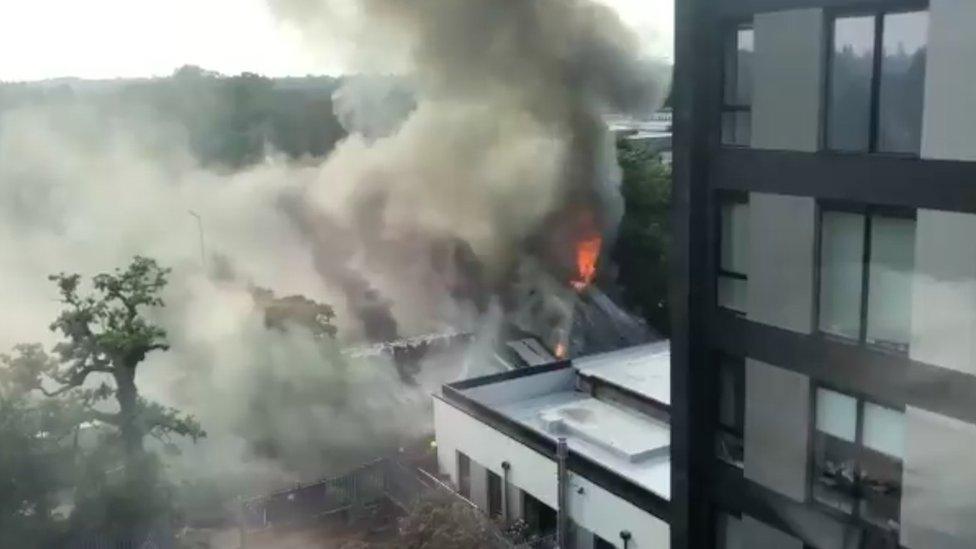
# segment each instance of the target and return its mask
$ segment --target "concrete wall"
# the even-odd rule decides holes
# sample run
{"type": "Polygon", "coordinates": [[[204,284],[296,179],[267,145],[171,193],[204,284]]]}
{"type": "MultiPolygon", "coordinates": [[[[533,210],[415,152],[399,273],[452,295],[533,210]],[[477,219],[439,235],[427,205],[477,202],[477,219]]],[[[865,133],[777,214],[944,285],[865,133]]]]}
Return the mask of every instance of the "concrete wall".
{"type": "Polygon", "coordinates": [[[811,333],[814,321],[814,291],[816,227],[816,203],[814,198],[760,193],[750,193],[749,213],[750,219],[747,317],[751,320],[802,333],[811,333]]]}
{"type": "Polygon", "coordinates": [[[746,363],[746,389],[744,441],[744,476],[775,491],[799,501],[804,501],[807,493],[808,425],[810,414],[809,377],[747,358],[746,363]]]}
{"type": "Polygon", "coordinates": [[[902,498],[901,505],[901,544],[914,549],[956,549],[976,547],[976,471],[971,458],[976,447],[976,426],[937,414],[909,406],[906,412],[906,432],[902,498]]]}
{"type": "Polygon", "coordinates": [[[783,149],[803,151],[815,151],[819,148],[820,130],[821,95],[824,69],[823,56],[824,17],[821,9],[805,9],[758,14],[754,18],[755,48],[753,67],[752,148],[783,149]]]}
{"type": "Polygon", "coordinates": [[[624,547],[619,533],[625,529],[633,535],[628,547],[636,549],[667,549],[670,545],[670,532],[668,523],[636,507],[594,484],[581,476],[571,473],[570,478],[571,488],[569,502],[570,516],[578,524],[618,547],[624,547]]]}
{"type": "Polygon", "coordinates": [[[434,422],[440,471],[451,474],[452,481],[456,484],[455,451],[459,450],[469,456],[472,462],[472,486],[474,482],[475,471],[474,462],[499,474],[503,475],[502,462],[508,460],[511,464],[509,481],[551,507],[556,508],[556,465],[553,461],[504,435],[439,399],[434,399],[434,422]]]}
{"type": "Polygon", "coordinates": [[[742,547],[752,549],[803,549],[803,542],[747,515],[743,515],[741,525],[742,547]]]}
{"type": "MultiPolygon", "coordinates": [[[[475,475],[485,476],[483,467],[503,476],[501,462],[508,461],[511,465],[508,481],[553,508],[557,507],[556,463],[441,400],[434,399],[434,420],[440,471],[450,474],[455,484],[457,472],[455,457],[458,450],[469,456],[472,463],[472,492],[474,493],[475,475]]],[[[569,507],[570,517],[580,526],[621,547],[620,530],[629,530],[633,536],[629,545],[630,549],[665,549],[670,546],[669,525],[578,475],[571,472],[570,479],[571,485],[569,507]]],[[[483,509],[488,508],[486,500],[483,509]]]]}
{"type": "Polygon", "coordinates": [[[928,210],[919,210],[917,219],[911,331],[910,358],[976,375],[976,266],[976,215],[928,210]]]}
{"type": "Polygon", "coordinates": [[[976,26],[976,2],[969,0],[931,0],[929,4],[930,18],[926,67],[921,155],[926,158],[966,160],[976,160],[976,140],[972,137],[976,124],[976,64],[976,35],[973,31],[976,26]]]}

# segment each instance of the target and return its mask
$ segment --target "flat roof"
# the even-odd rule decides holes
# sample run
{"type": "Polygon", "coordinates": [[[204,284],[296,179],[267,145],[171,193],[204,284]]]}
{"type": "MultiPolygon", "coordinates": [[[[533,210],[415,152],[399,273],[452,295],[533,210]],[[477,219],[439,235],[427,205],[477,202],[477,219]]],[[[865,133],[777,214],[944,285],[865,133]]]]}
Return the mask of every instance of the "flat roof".
{"type": "Polygon", "coordinates": [[[668,341],[662,341],[627,348],[616,351],[578,358],[571,362],[581,375],[600,379],[622,389],[634,392],[666,405],[671,405],[670,386],[670,346],[668,341]]]}
{"type": "Polygon", "coordinates": [[[502,418],[500,430],[519,441],[527,429],[533,433],[529,438],[553,444],[561,437],[565,437],[570,451],[581,456],[665,501],[671,500],[670,424],[617,401],[603,400],[584,390],[581,378],[597,378],[605,383],[667,406],[670,402],[670,346],[667,340],[557,363],[521,369],[445,386],[444,396],[451,400],[453,392],[473,404],[467,408],[477,414],[483,409],[490,416],[502,418]]]}
{"type": "Polygon", "coordinates": [[[593,398],[582,392],[569,390],[499,405],[497,411],[554,441],[559,437],[566,437],[569,448],[613,470],[641,487],[670,500],[670,428],[668,424],[645,415],[624,409],[593,398]]]}

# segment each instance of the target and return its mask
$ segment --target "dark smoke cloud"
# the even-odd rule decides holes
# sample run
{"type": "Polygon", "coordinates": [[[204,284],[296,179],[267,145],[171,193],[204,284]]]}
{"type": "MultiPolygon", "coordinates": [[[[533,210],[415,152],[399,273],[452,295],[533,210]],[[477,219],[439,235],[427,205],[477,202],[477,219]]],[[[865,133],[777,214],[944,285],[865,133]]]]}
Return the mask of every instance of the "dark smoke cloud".
{"type": "MultiPolygon", "coordinates": [[[[360,236],[367,262],[381,249],[385,271],[402,271],[420,263],[415,256],[402,257],[402,235],[417,235],[421,240],[459,243],[458,278],[452,295],[469,299],[479,314],[493,295],[511,303],[520,275],[543,272],[565,282],[574,273],[573,244],[593,229],[611,241],[623,211],[613,144],[602,117],[609,113],[646,114],[658,107],[668,84],[663,63],[641,56],[637,39],[610,8],[587,0],[542,0],[527,2],[488,0],[365,0],[353,3],[335,0],[268,0],[280,19],[301,29],[312,48],[346,51],[356,68],[398,69],[407,76],[416,98],[416,109],[385,126],[398,129],[379,140],[355,135],[341,145],[321,172],[326,183],[308,190],[308,202],[318,211],[331,211],[338,222],[360,236]],[[523,267],[527,256],[545,268],[523,267]],[[394,236],[394,249],[382,246],[394,236]]],[[[393,301],[396,315],[438,299],[411,300],[396,282],[375,285],[393,301]]],[[[378,110],[361,103],[362,117],[375,121],[378,110]]],[[[383,95],[383,87],[370,95],[367,83],[358,82],[360,96],[383,95]]],[[[564,299],[536,285],[552,299],[564,299]]],[[[355,119],[353,108],[345,110],[347,118],[355,119]]]]}

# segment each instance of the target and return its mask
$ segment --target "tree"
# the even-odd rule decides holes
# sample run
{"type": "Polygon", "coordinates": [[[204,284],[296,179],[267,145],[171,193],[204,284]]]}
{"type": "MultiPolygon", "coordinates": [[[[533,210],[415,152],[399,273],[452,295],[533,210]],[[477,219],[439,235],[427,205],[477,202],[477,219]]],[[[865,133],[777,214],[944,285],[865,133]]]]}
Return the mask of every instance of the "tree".
{"type": "Polygon", "coordinates": [[[119,406],[116,413],[101,412],[92,408],[92,418],[118,428],[127,457],[134,459],[144,453],[143,440],[148,433],[162,439],[174,434],[189,436],[195,440],[205,435],[196,420],[188,416],[181,417],[176,411],[146,401],[139,396],[135,381],[137,368],[150,352],[168,350],[165,331],[142,314],[144,309],[165,306],[160,294],[165,286],[170,269],[161,268],[153,259],[137,256],[126,269],[97,275],[92,280],[92,293],[85,295],[80,294],[81,275],[61,273],[48,278],[56,283],[65,308],[49,328],[65,338],[53,348],[58,360],[41,365],[39,372],[44,374],[59,387],[50,392],[38,379],[37,388],[50,397],[82,388],[93,373],[108,374],[114,381],[114,387],[102,383],[95,391],[82,391],[89,405],[113,397],[119,406]]]}
{"type": "Polygon", "coordinates": [[[40,399],[33,392],[30,376],[22,375],[30,370],[21,363],[44,359],[40,345],[18,345],[12,355],[0,354],[0,547],[35,547],[50,544],[63,524],[55,510],[59,493],[70,484],[73,449],[67,441],[77,425],[77,403],[40,399]]]}
{"type": "Polygon", "coordinates": [[[273,291],[265,288],[254,287],[251,292],[256,305],[263,309],[265,327],[286,331],[289,324],[305,328],[317,339],[335,337],[337,330],[333,322],[335,318],[334,309],[329,305],[317,302],[301,295],[292,295],[280,298],[276,297],[273,291]]]}
{"type": "Polygon", "coordinates": [[[168,444],[173,435],[188,436],[195,440],[206,435],[194,418],[141,398],[135,382],[137,369],[149,353],[167,350],[166,332],[145,315],[147,311],[164,305],[160,294],[167,282],[169,270],[162,268],[152,259],[137,256],[126,269],[97,275],[91,279],[91,292],[82,292],[80,275],[60,273],[49,278],[56,283],[64,308],[49,328],[63,338],[53,348],[53,356],[49,356],[40,345],[18,345],[14,356],[3,357],[4,377],[9,385],[19,387],[23,394],[40,393],[49,397],[48,404],[71,412],[62,429],[53,431],[48,427],[28,427],[28,435],[49,437],[73,429],[76,436],[81,425],[96,426],[102,435],[100,442],[77,466],[81,469],[75,485],[75,512],[71,518],[89,527],[93,525],[129,531],[161,513],[164,498],[159,497],[159,463],[143,449],[144,437],[149,434],[168,444]],[[82,521],[74,515],[87,514],[82,521]]]}
{"type": "Polygon", "coordinates": [[[493,542],[498,534],[493,528],[491,521],[479,511],[468,504],[449,497],[430,496],[419,501],[398,523],[398,547],[406,549],[429,549],[453,547],[461,547],[475,549],[488,549],[494,546],[493,542]]]}
{"type": "Polygon", "coordinates": [[[665,166],[654,153],[639,145],[621,138],[617,143],[618,158],[623,174],[621,188],[625,203],[625,211],[612,255],[619,268],[618,281],[622,288],[625,304],[638,312],[656,329],[666,336],[670,331],[668,296],[668,252],[670,244],[669,218],[671,193],[671,175],[669,167],[665,166]]]}

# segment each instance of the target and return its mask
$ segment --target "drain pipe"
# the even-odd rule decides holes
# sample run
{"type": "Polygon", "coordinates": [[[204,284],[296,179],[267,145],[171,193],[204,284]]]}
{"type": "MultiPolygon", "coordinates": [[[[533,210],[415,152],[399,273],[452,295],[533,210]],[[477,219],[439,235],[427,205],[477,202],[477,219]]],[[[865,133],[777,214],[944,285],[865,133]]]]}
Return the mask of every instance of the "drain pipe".
{"type": "Polygon", "coordinates": [[[568,447],[565,437],[559,437],[556,448],[557,470],[557,547],[560,549],[567,549],[569,545],[568,482],[568,472],[567,467],[568,447]]]}
{"type": "Polygon", "coordinates": [[[504,522],[506,526],[510,524],[509,490],[509,479],[510,463],[507,461],[503,461],[501,465],[503,472],[502,497],[502,507],[504,522]]]}
{"type": "Polygon", "coordinates": [[[624,530],[620,532],[620,537],[623,542],[623,549],[629,549],[629,542],[631,538],[631,534],[628,530],[624,530]]]}

